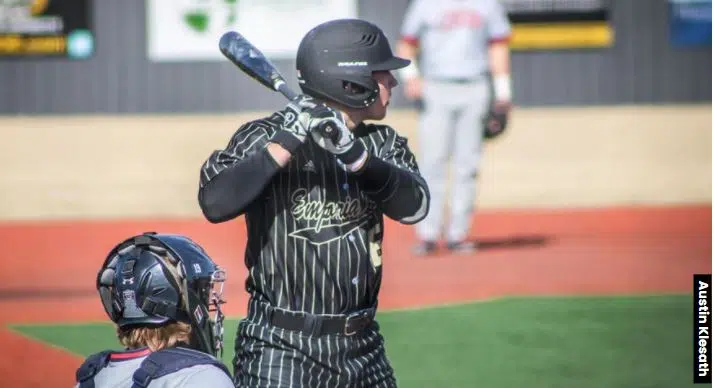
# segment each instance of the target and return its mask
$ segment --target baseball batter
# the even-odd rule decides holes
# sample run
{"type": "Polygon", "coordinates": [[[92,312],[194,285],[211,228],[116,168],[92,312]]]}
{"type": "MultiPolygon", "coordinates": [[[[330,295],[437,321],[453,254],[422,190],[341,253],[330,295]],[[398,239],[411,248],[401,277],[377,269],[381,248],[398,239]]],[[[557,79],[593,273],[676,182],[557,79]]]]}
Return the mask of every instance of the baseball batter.
{"type": "Polygon", "coordinates": [[[416,254],[427,254],[437,249],[437,241],[444,237],[450,250],[465,252],[473,251],[475,244],[467,240],[476,192],[475,182],[479,168],[484,121],[493,101],[493,108],[503,113],[509,110],[511,98],[508,39],[510,35],[510,25],[506,13],[498,0],[413,0],[409,4],[401,30],[402,37],[397,49],[398,55],[413,61],[410,65],[400,71],[406,97],[421,102],[421,109],[418,127],[420,146],[420,166],[431,192],[431,207],[428,217],[417,226],[417,233],[421,241],[415,249],[416,254]],[[447,190],[450,156],[452,189],[447,190]],[[447,201],[451,210],[446,212],[447,201]],[[491,96],[491,79],[493,92],[491,96]]]}
{"type": "Polygon", "coordinates": [[[146,233],[126,239],[111,250],[98,273],[97,286],[102,303],[109,317],[117,326],[118,340],[126,348],[121,351],[108,350],[89,356],[76,372],[77,388],[111,387],[115,388],[144,387],[152,388],[169,387],[233,387],[230,372],[215,356],[222,347],[222,326],[223,316],[220,309],[224,273],[206,254],[202,247],[184,236],[166,234],[146,233]]]}
{"type": "Polygon", "coordinates": [[[363,121],[384,119],[396,80],[390,71],[406,66],[409,62],[394,56],[385,35],[377,26],[361,20],[341,19],[318,25],[303,38],[298,49],[296,64],[299,84],[305,94],[272,115],[242,124],[224,149],[213,152],[201,168],[199,202],[206,218],[212,222],[224,222],[244,214],[248,233],[245,263],[249,270],[246,285],[250,298],[247,317],[240,322],[235,348],[234,369],[236,386],[263,387],[344,387],[351,386],[392,387],[396,385],[375,317],[382,274],[383,215],[405,224],[415,224],[428,214],[429,192],[405,139],[387,125],[368,124],[363,121]],[[336,137],[328,137],[316,129],[331,126],[336,137]]]}

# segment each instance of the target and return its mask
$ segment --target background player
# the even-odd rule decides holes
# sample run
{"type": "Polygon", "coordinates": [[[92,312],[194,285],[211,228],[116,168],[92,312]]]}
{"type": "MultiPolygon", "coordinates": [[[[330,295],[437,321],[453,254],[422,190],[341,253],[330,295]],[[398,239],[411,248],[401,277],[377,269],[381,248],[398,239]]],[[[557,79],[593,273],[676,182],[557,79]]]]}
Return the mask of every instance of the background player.
{"type": "Polygon", "coordinates": [[[367,120],[384,119],[392,90],[398,83],[389,70],[405,67],[410,62],[394,56],[386,37],[378,27],[362,20],[344,19],[324,23],[309,31],[299,45],[296,62],[300,86],[305,95],[270,116],[241,125],[224,150],[215,151],[202,166],[199,196],[200,205],[208,221],[225,222],[245,213],[248,237],[245,261],[248,268],[247,290],[250,294],[248,315],[239,325],[234,364],[236,386],[302,386],[309,387],[366,386],[395,386],[395,377],[384,352],[383,339],[374,320],[382,274],[383,215],[409,225],[424,219],[429,207],[429,193],[405,140],[388,126],[363,123],[367,120]],[[324,138],[315,128],[328,124],[337,129],[335,139],[324,138]]]}
{"type": "Polygon", "coordinates": [[[420,241],[413,251],[417,254],[427,254],[437,250],[437,241],[445,236],[448,248],[454,251],[469,252],[476,248],[475,243],[467,240],[474,204],[476,189],[475,182],[479,168],[484,122],[492,101],[494,109],[506,115],[510,108],[511,94],[509,38],[510,26],[506,13],[498,0],[414,0],[409,3],[401,30],[402,37],[397,47],[397,54],[412,61],[411,65],[400,71],[406,97],[420,103],[420,113],[418,127],[420,167],[430,188],[432,201],[429,215],[416,228],[420,241]],[[451,191],[447,189],[449,157],[451,155],[451,191]],[[447,190],[449,198],[450,211],[446,214],[447,190]],[[493,97],[490,93],[490,78],[493,82],[493,97]]]}
{"type": "Polygon", "coordinates": [[[202,248],[186,237],[174,235],[146,233],[126,239],[111,250],[98,274],[97,287],[106,312],[116,325],[119,342],[127,348],[123,351],[104,351],[90,356],[77,371],[77,387],[234,387],[229,372],[215,356],[222,347],[222,315],[220,307],[225,274],[206,254],[202,248]]]}

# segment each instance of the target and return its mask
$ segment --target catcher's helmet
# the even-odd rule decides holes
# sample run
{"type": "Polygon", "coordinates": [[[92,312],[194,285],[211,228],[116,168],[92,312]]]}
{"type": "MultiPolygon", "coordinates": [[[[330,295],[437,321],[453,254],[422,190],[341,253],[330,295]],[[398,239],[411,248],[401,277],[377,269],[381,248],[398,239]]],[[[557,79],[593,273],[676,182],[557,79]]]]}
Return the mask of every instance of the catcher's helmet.
{"type": "Polygon", "coordinates": [[[315,27],[306,34],[299,45],[296,61],[296,67],[299,85],[304,93],[311,96],[335,101],[351,108],[361,108],[369,106],[377,99],[379,92],[378,84],[372,79],[372,72],[399,69],[410,64],[409,60],[394,56],[388,41],[382,30],[372,23],[357,19],[338,19],[323,23],[315,27]],[[359,88],[348,88],[346,83],[359,86],[359,88]]]}
{"type": "Polygon", "coordinates": [[[222,349],[223,317],[220,307],[222,303],[222,289],[226,273],[213,262],[204,249],[188,238],[180,235],[162,234],[148,232],[124,240],[111,250],[98,273],[96,284],[105,310],[112,321],[122,328],[149,326],[154,327],[177,321],[191,325],[191,346],[215,356],[222,349]]]}

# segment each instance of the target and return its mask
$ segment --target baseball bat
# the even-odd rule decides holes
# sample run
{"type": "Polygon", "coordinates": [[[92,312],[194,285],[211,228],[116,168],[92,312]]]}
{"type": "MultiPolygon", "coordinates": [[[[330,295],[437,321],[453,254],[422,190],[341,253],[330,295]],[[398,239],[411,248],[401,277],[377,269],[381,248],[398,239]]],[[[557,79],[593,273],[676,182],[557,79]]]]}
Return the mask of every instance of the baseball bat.
{"type": "MultiPolygon", "coordinates": [[[[219,41],[219,49],[223,55],[250,77],[266,87],[281,94],[291,101],[299,96],[296,92],[291,89],[282,75],[274,65],[263,53],[241,34],[235,31],[230,31],[223,34],[219,41]]],[[[329,124],[316,129],[321,130],[323,135],[334,140],[338,133],[329,124]]]]}

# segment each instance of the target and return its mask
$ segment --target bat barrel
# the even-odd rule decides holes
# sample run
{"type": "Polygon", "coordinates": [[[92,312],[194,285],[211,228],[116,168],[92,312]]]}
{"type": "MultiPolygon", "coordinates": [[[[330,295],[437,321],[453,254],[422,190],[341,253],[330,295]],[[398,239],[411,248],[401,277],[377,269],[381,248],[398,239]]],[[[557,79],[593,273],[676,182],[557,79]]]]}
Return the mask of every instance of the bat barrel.
{"type": "Polygon", "coordinates": [[[224,53],[228,52],[232,42],[235,42],[244,39],[238,32],[232,31],[224,33],[221,37],[219,41],[219,47],[220,51],[224,53]]]}

